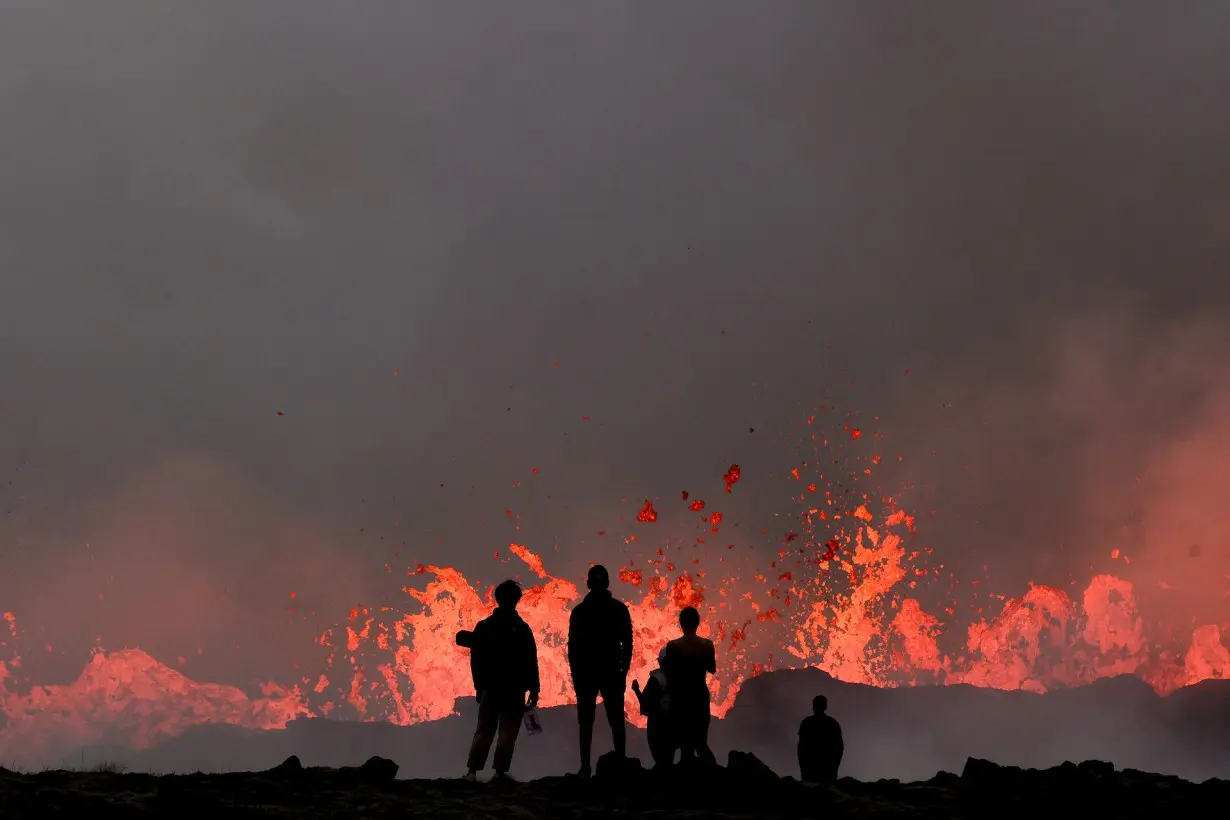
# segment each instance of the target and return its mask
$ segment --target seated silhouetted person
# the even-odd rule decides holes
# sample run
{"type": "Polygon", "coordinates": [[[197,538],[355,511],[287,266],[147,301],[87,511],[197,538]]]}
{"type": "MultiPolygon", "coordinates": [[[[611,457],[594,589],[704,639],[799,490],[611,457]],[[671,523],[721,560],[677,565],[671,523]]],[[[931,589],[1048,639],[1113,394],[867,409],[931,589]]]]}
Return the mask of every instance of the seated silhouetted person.
{"type": "Polygon", "coordinates": [[[467,779],[475,780],[478,771],[484,768],[493,740],[496,744],[493,765],[497,779],[507,776],[525,710],[537,704],[540,688],[536,643],[532,630],[515,610],[522,594],[519,584],[510,580],[497,585],[494,594],[498,608],[490,615],[478,623],[470,635],[458,634],[458,644],[468,643],[471,649],[471,666],[479,709],[477,725],[469,755],[467,779]]]}
{"type": "Polygon", "coordinates": [[[665,655],[665,646],[659,653],[659,668],[652,671],[643,690],[637,681],[633,682],[632,687],[639,701],[641,714],[647,718],[647,738],[655,768],[663,768],[673,764],[676,748],[669,720],[669,694],[667,678],[661,666],[665,655]]]}
{"type": "Polygon", "coordinates": [[[587,582],[589,593],[570,613],[568,639],[568,660],[577,700],[581,764],[580,775],[587,778],[590,774],[592,740],[597,698],[601,695],[605,712],[610,726],[615,754],[622,759],[626,752],[626,736],[624,700],[633,650],[633,631],[629,609],[626,604],[614,598],[609,590],[610,581],[608,571],[599,564],[589,570],[587,582]]]}
{"type": "Polygon", "coordinates": [[[827,713],[827,697],[818,694],[813,700],[813,713],[802,721],[799,729],[798,756],[802,782],[827,783],[835,782],[844,752],[844,745],[840,723],[827,713]]]}
{"type": "Polygon", "coordinates": [[[716,659],[714,643],[696,634],[700,621],[699,612],[693,607],[686,607],[681,611],[679,620],[683,636],[669,642],[665,647],[662,666],[666,674],[670,694],[669,713],[674,737],[681,751],[681,760],[685,761],[699,757],[701,762],[708,765],[716,765],[716,761],[707,741],[710,722],[710,695],[705,676],[716,673],[716,659]]]}

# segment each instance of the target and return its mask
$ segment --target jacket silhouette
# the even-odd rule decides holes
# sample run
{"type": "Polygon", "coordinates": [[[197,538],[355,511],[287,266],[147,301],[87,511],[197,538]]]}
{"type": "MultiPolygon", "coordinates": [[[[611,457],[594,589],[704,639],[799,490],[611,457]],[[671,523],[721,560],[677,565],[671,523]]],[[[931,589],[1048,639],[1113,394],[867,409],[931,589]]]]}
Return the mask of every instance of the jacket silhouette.
{"type": "Polygon", "coordinates": [[[827,713],[827,697],[818,694],[813,700],[813,713],[802,721],[799,729],[798,754],[802,782],[819,783],[835,783],[844,752],[844,744],[840,724],[827,713]]]}
{"type": "Polygon", "coordinates": [[[596,700],[601,694],[616,754],[622,758],[626,752],[626,734],[624,701],[633,651],[633,632],[630,613],[626,604],[614,598],[609,590],[609,573],[600,565],[594,565],[589,571],[587,581],[589,593],[570,613],[568,639],[568,659],[577,702],[582,777],[590,775],[593,727],[596,714],[596,700]]]}
{"type": "Polygon", "coordinates": [[[471,668],[479,707],[478,722],[468,760],[468,779],[475,779],[476,773],[484,768],[493,740],[496,745],[493,766],[498,778],[507,774],[525,710],[537,704],[540,688],[536,643],[532,630],[515,610],[522,593],[515,581],[506,581],[495,589],[497,608],[491,615],[479,622],[469,636],[459,632],[458,644],[469,643],[471,650],[471,668]]]}
{"type": "Polygon", "coordinates": [[[673,765],[676,748],[670,723],[670,697],[667,677],[661,666],[665,653],[665,646],[659,653],[659,667],[652,672],[644,687],[640,687],[639,682],[633,681],[632,688],[638,699],[641,714],[647,718],[647,739],[656,769],[673,765]]]}
{"type": "Polygon", "coordinates": [[[696,634],[700,621],[699,613],[693,606],[681,610],[679,621],[684,635],[667,643],[664,652],[662,666],[667,678],[670,695],[669,713],[674,738],[681,750],[681,760],[699,757],[702,763],[716,766],[716,761],[707,741],[710,722],[710,695],[707,683],[707,675],[716,673],[716,654],[713,642],[696,634]]]}

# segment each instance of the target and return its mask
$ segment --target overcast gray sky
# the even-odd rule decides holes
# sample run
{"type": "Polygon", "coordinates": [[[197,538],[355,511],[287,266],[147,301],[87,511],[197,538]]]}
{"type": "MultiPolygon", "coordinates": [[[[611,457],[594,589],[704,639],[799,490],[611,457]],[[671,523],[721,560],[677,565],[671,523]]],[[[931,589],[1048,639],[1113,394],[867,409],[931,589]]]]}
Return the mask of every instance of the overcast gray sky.
{"type": "MultiPolygon", "coordinates": [[[[1062,584],[1108,569],[1191,584],[1224,573],[1230,532],[1222,511],[1230,470],[1227,313],[1230,284],[1230,122],[1223,93],[1230,75],[1230,6],[1209,2],[541,2],[5,2],[0,42],[0,609],[16,612],[47,678],[74,676],[96,635],[110,648],[137,643],[168,660],[203,649],[189,673],[245,680],[312,657],[305,629],[285,616],[290,589],[328,625],[354,603],[393,600],[406,561],[449,562],[486,581],[508,572],[490,557],[514,538],[551,553],[548,567],[576,576],[591,559],[619,562],[612,539],[641,498],[718,492],[727,462],[745,469],[729,509],[761,526],[792,509],[783,475],[799,457],[786,438],[828,394],[880,421],[885,455],[906,457],[885,488],[901,488],[937,558],[1014,596],[1031,580],[1062,584]],[[1130,568],[1107,557],[1114,546],[1139,557],[1130,568]]],[[[1183,605],[1217,611],[1225,585],[1189,589],[1183,605]]],[[[661,539],[689,533],[691,524],[664,515],[661,539]]]]}

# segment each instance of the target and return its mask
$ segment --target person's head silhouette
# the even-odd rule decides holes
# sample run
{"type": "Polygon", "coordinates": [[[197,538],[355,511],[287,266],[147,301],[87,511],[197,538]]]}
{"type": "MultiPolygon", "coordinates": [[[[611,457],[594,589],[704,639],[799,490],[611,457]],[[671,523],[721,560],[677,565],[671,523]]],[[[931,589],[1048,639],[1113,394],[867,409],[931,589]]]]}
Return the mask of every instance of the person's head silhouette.
{"type": "Polygon", "coordinates": [[[827,698],[823,695],[816,695],[813,699],[812,705],[813,713],[818,716],[824,714],[827,709],[827,698]]]}
{"type": "Polygon", "coordinates": [[[610,583],[609,573],[605,567],[601,565],[594,565],[589,570],[587,578],[587,588],[594,591],[603,591],[609,589],[610,583]]]}
{"type": "Polygon", "coordinates": [[[696,608],[690,606],[685,608],[680,612],[679,621],[681,628],[686,635],[692,635],[696,633],[700,623],[700,614],[696,608]]]}
{"type": "Polygon", "coordinates": [[[515,609],[522,596],[522,591],[520,585],[514,580],[509,579],[503,582],[496,587],[494,591],[494,597],[499,608],[504,609],[515,609]]]}

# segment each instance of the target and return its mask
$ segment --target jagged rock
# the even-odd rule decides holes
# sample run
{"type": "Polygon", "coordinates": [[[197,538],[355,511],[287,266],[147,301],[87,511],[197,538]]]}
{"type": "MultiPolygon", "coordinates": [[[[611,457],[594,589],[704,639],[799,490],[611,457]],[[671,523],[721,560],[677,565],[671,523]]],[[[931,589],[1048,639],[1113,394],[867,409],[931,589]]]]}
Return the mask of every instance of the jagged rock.
{"type": "Polygon", "coordinates": [[[641,761],[636,757],[622,757],[612,751],[599,756],[595,770],[595,776],[599,779],[609,780],[616,779],[626,779],[641,775],[644,771],[641,761]]]}
{"type": "Polygon", "coordinates": [[[275,774],[293,774],[303,772],[303,767],[301,761],[296,755],[291,755],[280,764],[269,771],[275,774]]]}
{"type": "Polygon", "coordinates": [[[781,779],[772,769],[753,754],[739,751],[733,750],[729,752],[726,770],[727,775],[751,783],[768,783],[775,782],[781,779]]]}
{"type": "MultiPolygon", "coordinates": [[[[484,789],[478,805],[473,787],[461,780],[411,781],[398,788],[366,787],[356,779],[365,767],[301,769],[307,776],[290,781],[269,777],[268,772],[180,775],[143,779],[111,773],[58,771],[3,776],[3,816],[44,818],[102,816],[116,820],[212,815],[296,817],[306,820],[329,820],[340,815],[392,818],[466,815],[564,820],[582,816],[603,820],[618,820],[649,814],[735,820],[856,817],[866,820],[900,820],[906,817],[956,817],[1037,818],[1053,813],[1092,818],[1203,817],[1230,799],[1230,782],[1213,779],[1199,785],[1174,777],[1126,771],[1112,774],[1105,764],[1093,762],[1040,769],[1005,768],[975,757],[967,765],[964,779],[945,772],[926,784],[887,779],[866,783],[845,777],[834,786],[805,786],[790,778],[752,783],[748,774],[757,770],[754,757],[736,755],[733,768],[686,766],[661,777],[646,774],[637,782],[613,780],[597,788],[568,777],[553,777],[505,788],[484,789]],[[973,783],[993,783],[994,788],[970,788],[973,783]],[[956,780],[962,788],[938,787],[956,780]]],[[[386,777],[396,772],[393,762],[375,757],[365,768],[386,777]]],[[[617,763],[609,758],[602,770],[608,774],[617,763]]],[[[631,762],[628,771],[641,770],[631,762]]]]}
{"type": "Polygon", "coordinates": [[[1022,771],[1019,767],[1003,766],[987,760],[970,757],[966,762],[960,777],[962,786],[978,788],[991,788],[1000,787],[1015,780],[1022,771]]]}
{"type": "Polygon", "coordinates": [[[1090,778],[1111,778],[1115,776],[1116,772],[1115,766],[1109,762],[1093,760],[1087,760],[1077,764],[1077,769],[1081,774],[1090,778]]]}
{"type": "Polygon", "coordinates": [[[359,777],[363,782],[376,784],[392,782],[396,778],[399,768],[398,764],[389,759],[377,756],[373,756],[359,767],[359,777]]]}

